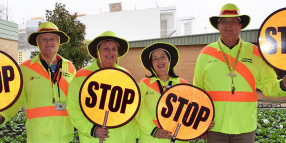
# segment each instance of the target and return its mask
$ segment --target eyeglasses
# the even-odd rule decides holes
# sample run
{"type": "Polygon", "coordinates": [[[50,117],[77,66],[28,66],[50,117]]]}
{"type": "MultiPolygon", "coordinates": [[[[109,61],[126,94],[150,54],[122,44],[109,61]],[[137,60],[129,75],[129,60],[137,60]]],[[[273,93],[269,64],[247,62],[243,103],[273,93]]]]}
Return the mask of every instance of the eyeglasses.
{"type": "Polygon", "coordinates": [[[228,20],[224,19],[225,20],[219,20],[219,23],[223,25],[235,25],[240,24],[240,21],[237,19],[228,20]]]}

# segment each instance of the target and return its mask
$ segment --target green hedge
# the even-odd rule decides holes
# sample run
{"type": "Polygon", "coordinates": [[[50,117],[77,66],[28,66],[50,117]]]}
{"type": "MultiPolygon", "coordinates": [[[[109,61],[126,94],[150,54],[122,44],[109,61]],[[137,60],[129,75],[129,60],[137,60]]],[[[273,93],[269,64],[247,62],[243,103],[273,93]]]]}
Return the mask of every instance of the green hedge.
{"type": "MultiPolygon", "coordinates": [[[[256,132],[256,136],[255,141],[258,143],[285,143],[286,141],[286,135],[285,137],[286,131],[286,110],[273,108],[275,109],[268,110],[264,109],[258,109],[258,126],[256,132]]],[[[205,143],[205,141],[201,140],[200,139],[199,143],[205,143]]],[[[191,141],[191,143],[195,143],[195,141],[191,141]]]]}
{"type": "MultiPolygon", "coordinates": [[[[277,142],[285,142],[286,140],[286,110],[282,110],[276,109],[266,110],[258,109],[258,127],[256,133],[256,142],[262,143],[277,142]]],[[[19,114],[14,116],[8,123],[2,126],[0,126],[0,143],[21,143],[26,142],[26,131],[25,127],[26,117],[25,112],[19,112],[19,114]]],[[[73,143],[77,143],[78,141],[78,136],[77,131],[75,131],[73,143]]],[[[200,140],[199,139],[198,143],[203,143],[206,141],[200,140]]],[[[192,143],[196,141],[190,141],[192,143]]]]}

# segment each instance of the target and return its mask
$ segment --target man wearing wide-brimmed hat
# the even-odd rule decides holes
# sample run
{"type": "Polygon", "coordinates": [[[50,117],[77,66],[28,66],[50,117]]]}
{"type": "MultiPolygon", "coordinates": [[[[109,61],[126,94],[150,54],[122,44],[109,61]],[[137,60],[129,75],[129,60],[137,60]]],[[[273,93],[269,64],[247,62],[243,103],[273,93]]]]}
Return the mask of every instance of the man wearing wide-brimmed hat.
{"type": "Polygon", "coordinates": [[[87,143],[93,142],[98,143],[101,139],[105,143],[136,143],[136,137],[135,122],[136,121],[132,120],[123,126],[117,128],[107,129],[101,127],[92,123],[83,113],[80,106],[79,101],[79,92],[82,85],[86,78],[93,72],[99,70],[103,68],[115,68],[120,69],[125,71],[127,70],[118,65],[118,59],[123,56],[128,52],[129,48],[128,42],[124,39],[117,37],[115,33],[111,31],[106,31],[91,41],[87,48],[90,55],[95,59],[92,64],[81,69],[77,72],[75,77],[71,83],[69,87],[68,96],[68,102],[67,109],[71,120],[73,124],[78,131],[79,135],[80,142],[87,143]]]}
{"type": "Polygon", "coordinates": [[[241,15],[237,6],[233,4],[226,4],[221,9],[219,16],[214,16],[209,19],[212,26],[220,32],[220,37],[217,42],[211,43],[202,50],[197,60],[194,78],[194,85],[204,89],[211,97],[214,103],[215,109],[215,125],[208,134],[207,141],[209,143],[249,143],[255,141],[255,131],[257,127],[257,97],[256,88],[258,88],[267,96],[286,96],[285,88],[286,79],[284,76],[283,80],[277,80],[276,74],[272,68],[262,59],[257,46],[242,40],[239,35],[241,29],[246,28],[250,21],[250,17],[247,15],[241,15]]]}
{"type": "Polygon", "coordinates": [[[31,34],[28,39],[28,43],[34,46],[39,47],[40,53],[33,58],[24,62],[20,67],[23,75],[23,89],[19,98],[15,104],[8,109],[0,113],[0,123],[5,123],[19,111],[24,105],[27,118],[26,126],[27,132],[27,142],[38,143],[40,142],[59,143],[69,142],[73,140],[74,127],[69,119],[65,106],[67,99],[67,92],[68,86],[76,71],[72,63],[59,55],[56,54],[60,44],[68,43],[69,37],[64,32],[60,31],[57,26],[50,22],[45,22],[40,25],[37,32],[31,34]],[[5,118],[1,120],[2,115],[5,118]]]}

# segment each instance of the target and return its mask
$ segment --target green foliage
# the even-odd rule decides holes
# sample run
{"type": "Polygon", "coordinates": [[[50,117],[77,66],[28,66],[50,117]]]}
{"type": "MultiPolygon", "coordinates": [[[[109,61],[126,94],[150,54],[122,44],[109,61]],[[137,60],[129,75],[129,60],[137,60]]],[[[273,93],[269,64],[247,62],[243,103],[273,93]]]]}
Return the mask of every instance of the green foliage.
{"type": "Polygon", "coordinates": [[[17,116],[16,114],[9,122],[2,126],[0,126],[0,143],[21,143],[26,142],[26,137],[27,135],[25,127],[26,117],[26,116],[25,112],[19,112],[17,116]]]}
{"type": "Polygon", "coordinates": [[[286,110],[276,109],[266,110],[258,109],[258,122],[257,120],[258,126],[256,132],[256,142],[263,143],[267,143],[271,142],[276,143],[281,143],[286,141],[286,135],[285,137],[286,131],[286,110]]]}
{"type": "Polygon", "coordinates": [[[56,25],[58,26],[59,30],[60,30],[66,33],[70,38],[70,39],[69,43],[60,46],[58,53],[59,54],[65,58],[71,60],[76,68],[77,70],[85,66],[90,62],[91,58],[86,49],[87,45],[87,41],[84,40],[85,32],[85,25],[78,20],[77,19],[77,13],[72,14],[74,15],[69,14],[69,12],[65,7],[65,5],[60,3],[56,3],[55,8],[54,10],[46,10],[46,20],[52,22],[56,25]]]}
{"type": "Polygon", "coordinates": [[[30,58],[32,58],[36,56],[39,52],[40,51],[31,51],[31,55],[30,58]]]}
{"type": "MultiPolygon", "coordinates": [[[[27,134],[26,130],[25,125],[27,119],[26,115],[24,111],[20,111],[19,113],[12,118],[11,119],[11,120],[4,125],[0,126],[0,143],[25,143],[27,138],[27,134]]],[[[73,139],[72,143],[77,143],[79,142],[79,138],[77,130],[74,133],[74,141],[73,139]]]]}
{"type": "MultiPolygon", "coordinates": [[[[258,108],[258,112],[257,119],[258,117],[257,124],[256,136],[255,141],[258,143],[285,143],[286,141],[286,110],[280,109],[263,110],[258,108]]],[[[192,140],[194,141],[190,141],[190,143],[206,143],[206,141],[202,140],[196,141],[192,140]]]]}
{"type": "Polygon", "coordinates": [[[190,143],[206,143],[206,140],[201,139],[199,140],[192,140],[188,142],[190,143]]]}
{"type": "MultiPolygon", "coordinates": [[[[258,122],[257,120],[258,126],[256,132],[256,142],[263,143],[281,143],[286,141],[286,110],[276,109],[266,110],[258,109],[258,122]]],[[[26,117],[25,112],[19,112],[19,114],[15,115],[9,122],[2,126],[0,126],[0,143],[19,143],[26,142],[26,131],[25,127],[26,117]]],[[[75,143],[79,142],[78,132],[79,131],[75,130],[73,143],[75,143]]],[[[190,141],[190,143],[206,143],[206,141],[202,140],[197,140],[199,141],[192,140],[194,141],[190,141]]]]}

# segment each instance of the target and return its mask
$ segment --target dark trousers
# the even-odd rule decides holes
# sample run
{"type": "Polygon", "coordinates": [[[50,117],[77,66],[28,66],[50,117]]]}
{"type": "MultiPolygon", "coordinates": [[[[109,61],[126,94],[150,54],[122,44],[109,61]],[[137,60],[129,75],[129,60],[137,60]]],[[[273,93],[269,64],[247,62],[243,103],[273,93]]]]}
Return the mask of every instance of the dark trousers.
{"type": "Polygon", "coordinates": [[[234,134],[226,134],[218,132],[209,131],[207,137],[207,143],[254,143],[255,141],[255,135],[256,131],[251,132],[247,133],[238,134],[232,135],[234,134]]]}

